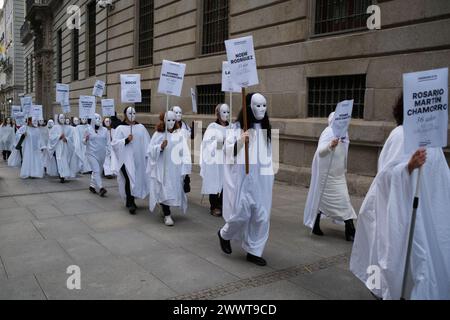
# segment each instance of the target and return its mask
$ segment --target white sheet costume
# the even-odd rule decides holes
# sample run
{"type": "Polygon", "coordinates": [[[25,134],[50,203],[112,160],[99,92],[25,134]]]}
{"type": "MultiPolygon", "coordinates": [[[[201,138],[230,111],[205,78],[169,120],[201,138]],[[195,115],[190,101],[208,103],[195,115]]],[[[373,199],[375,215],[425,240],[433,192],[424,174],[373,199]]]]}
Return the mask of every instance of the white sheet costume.
{"type": "MultiPolygon", "coordinates": [[[[126,189],[126,181],[125,177],[121,171],[123,166],[125,169],[130,182],[130,190],[132,196],[141,199],[147,198],[149,191],[146,174],[147,164],[146,154],[148,146],[150,142],[150,137],[146,128],[141,124],[128,125],[124,123],[118,126],[114,135],[112,145],[112,169],[117,178],[119,186],[119,192],[123,200],[127,200],[126,189]],[[127,144],[127,138],[131,133],[134,139],[127,144]]],[[[134,108],[130,107],[126,110],[128,119],[134,122],[136,115],[134,108]]]]}
{"type": "Polygon", "coordinates": [[[51,118],[49,121],[48,119],[46,130],[47,128],[47,136],[46,145],[45,143],[46,148],[43,151],[43,156],[44,160],[43,160],[47,175],[54,177],[54,176],[58,176],[58,169],[57,165],[56,158],[54,155],[55,150],[50,150],[49,145],[49,137],[51,129],[54,127],[54,122],[51,118]]]}
{"type": "MultiPolygon", "coordinates": [[[[79,163],[79,171],[82,173],[86,173],[92,171],[91,166],[90,168],[90,163],[86,155],[86,146],[83,142],[83,139],[85,135],[87,130],[91,127],[87,122],[87,119],[83,118],[81,120],[81,124],[80,124],[75,127],[73,127],[77,135],[77,139],[76,152],[79,158],[80,158],[79,163]]],[[[74,121],[76,120],[75,118],[74,121]]]]}
{"type": "Polygon", "coordinates": [[[93,125],[86,130],[83,142],[86,146],[86,155],[92,172],[91,177],[90,187],[99,192],[101,196],[104,196],[104,190],[101,176],[103,169],[104,162],[108,152],[110,152],[110,142],[108,130],[102,126],[101,118],[99,114],[95,114],[93,121],[93,125]]]}
{"type": "Polygon", "coordinates": [[[14,148],[15,134],[14,126],[12,123],[10,118],[8,118],[9,120],[9,124],[5,122],[0,128],[0,150],[5,151],[11,152],[14,148]]]}
{"type": "MultiPolygon", "coordinates": [[[[167,138],[165,132],[155,132],[147,149],[148,157],[147,174],[149,181],[150,192],[149,199],[149,208],[152,213],[158,203],[171,207],[180,207],[183,213],[186,213],[188,204],[186,195],[184,191],[184,180],[185,176],[191,173],[191,156],[185,136],[181,129],[171,132],[167,131],[167,138]],[[169,141],[164,151],[161,146],[164,140],[169,141]]],[[[166,125],[169,130],[173,129],[175,125],[175,113],[169,110],[166,125]]]]}
{"type": "MultiPolygon", "coordinates": [[[[376,295],[385,299],[399,299],[401,295],[402,285],[408,242],[409,229],[413,207],[414,192],[416,188],[418,169],[410,175],[407,166],[412,155],[404,152],[404,131],[401,125],[391,132],[380,155],[377,174],[365,199],[360,211],[357,230],[350,263],[350,270],[376,295]],[[380,287],[372,286],[368,266],[378,266],[381,272],[380,287]]],[[[427,158],[420,182],[419,204],[411,255],[411,277],[408,282],[409,289],[405,298],[418,299],[450,299],[450,172],[442,149],[430,148],[427,152],[427,158]]]]}
{"type": "Polygon", "coordinates": [[[191,134],[192,130],[189,125],[186,124],[183,120],[183,113],[182,108],[178,106],[175,106],[170,109],[175,113],[176,120],[179,125],[181,130],[185,135],[188,140],[188,144],[191,137],[191,134]]]}
{"type": "Polygon", "coordinates": [[[330,144],[335,138],[332,129],[333,112],[329,117],[328,122],[328,126],[322,133],[319,139],[318,147],[313,160],[311,181],[304,212],[304,224],[308,227],[312,229],[319,211],[323,213],[322,217],[327,217],[332,219],[336,222],[341,222],[356,219],[356,215],[351,203],[346,180],[347,162],[349,143],[349,139],[347,133],[345,138],[340,140],[334,151],[330,148],[330,144]]]}
{"type": "MultiPolygon", "coordinates": [[[[226,222],[225,226],[220,231],[220,236],[226,240],[240,240],[245,251],[251,255],[261,257],[269,236],[270,216],[272,204],[272,193],[274,181],[274,171],[272,161],[272,143],[267,139],[267,135],[262,129],[260,123],[253,123],[249,131],[249,175],[245,171],[245,150],[244,143],[240,139],[242,132],[237,123],[234,135],[229,134],[226,142],[227,154],[233,154],[236,140],[238,143],[237,163],[226,169],[224,188],[223,216],[226,222]]],[[[266,100],[261,94],[254,94],[252,98],[251,109],[256,120],[262,120],[266,113],[266,100]]]]}
{"type": "Polygon", "coordinates": [[[79,159],[76,153],[76,147],[78,142],[78,138],[73,127],[65,124],[65,118],[63,114],[60,114],[58,118],[58,123],[49,131],[49,153],[54,155],[56,159],[59,177],[64,179],[75,178],[79,169],[79,159]],[[61,138],[64,134],[65,141],[61,138]]]}
{"type": "Polygon", "coordinates": [[[38,126],[37,120],[33,120],[33,126],[24,126],[20,128],[17,132],[18,140],[25,133],[25,138],[22,144],[22,153],[23,159],[20,174],[21,179],[31,178],[42,178],[44,175],[44,168],[42,160],[41,150],[45,147],[42,142],[41,138],[40,129],[36,126],[38,126]]]}
{"type": "Polygon", "coordinates": [[[110,176],[114,175],[114,173],[112,169],[112,146],[111,144],[114,138],[115,133],[115,129],[111,128],[111,119],[107,118],[106,120],[105,118],[105,124],[107,127],[107,133],[109,142],[107,147],[108,149],[103,167],[105,177],[106,176],[110,176]]]}

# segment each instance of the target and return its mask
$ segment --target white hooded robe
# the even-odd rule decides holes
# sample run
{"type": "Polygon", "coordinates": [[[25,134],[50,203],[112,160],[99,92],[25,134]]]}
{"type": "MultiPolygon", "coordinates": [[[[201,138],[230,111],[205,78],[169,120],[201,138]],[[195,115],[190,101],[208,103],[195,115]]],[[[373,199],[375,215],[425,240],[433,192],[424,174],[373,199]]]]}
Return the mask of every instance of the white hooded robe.
{"type": "Polygon", "coordinates": [[[50,154],[54,154],[56,158],[58,173],[61,178],[75,178],[79,169],[79,159],[76,153],[76,147],[78,142],[78,138],[75,134],[75,131],[73,127],[69,125],[63,125],[57,124],[49,131],[49,140],[48,149],[50,154]],[[67,141],[68,142],[64,142],[60,137],[63,132],[67,141]]]}
{"type": "Polygon", "coordinates": [[[26,136],[22,144],[22,153],[23,159],[20,174],[21,179],[31,178],[42,178],[44,174],[44,167],[42,161],[41,151],[44,147],[42,142],[39,128],[35,127],[27,126],[23,126],[17,131],[18,139],[26,132],[26,136]]]}

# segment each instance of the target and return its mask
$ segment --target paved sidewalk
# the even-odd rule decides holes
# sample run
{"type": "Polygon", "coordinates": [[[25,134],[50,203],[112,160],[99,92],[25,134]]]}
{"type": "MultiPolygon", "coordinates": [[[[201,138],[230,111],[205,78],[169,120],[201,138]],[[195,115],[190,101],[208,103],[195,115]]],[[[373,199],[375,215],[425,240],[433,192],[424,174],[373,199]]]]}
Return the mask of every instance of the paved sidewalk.
{"type": "MultiPolygon", "coordinates": [[[[17,169],[9,168],[1,161],[0,166],[0,299],[373,299],[365,288],[348,270],[348,261],[352,243],[345,242],[343,227],[326,222],[321,226],[326,235],[322,238],[311,236],[301,222],[307,189],[279,184],[274,187],[271,233],[264,255],[269,266],[261,268],[247,262],[243,250],[233,242],[233,255],[227,256],[221,252],[216,234],[224,220],[209,215],[207,197],[202,201],[200,193],[201,181],[197,174],[192,175],[192,191],[189,195],[189,210],[186,216],[174,211],[175,228],[164,227],[160,213],[149,214],[147,201],[138,201],[138,216],[130,216],[119,199],[116,180],[105,180],[109,197],[103,199],[88,192],[88,176],[61,185],[57,179],[19,180],[17,169]],[[81,268],[81,290],[68,290],[66,268],[75,264],[81,268]]],[[[352,198],[355,209],[359,209],[362,198],[352,198]]]]}

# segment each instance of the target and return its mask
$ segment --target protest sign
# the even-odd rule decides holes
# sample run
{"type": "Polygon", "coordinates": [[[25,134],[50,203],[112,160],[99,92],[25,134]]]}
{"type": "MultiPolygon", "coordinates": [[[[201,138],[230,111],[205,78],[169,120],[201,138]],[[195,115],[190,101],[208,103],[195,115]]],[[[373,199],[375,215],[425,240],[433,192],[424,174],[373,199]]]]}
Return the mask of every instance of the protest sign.
{"type": "Polygon", "coordinates": [[[56,102],[60,103],[61,105],[70,103],[69,102],[69,98],[70,88],[69,86],[70,85],[57,83],[56,86],[56,102]]]}
{"type": "Polygon", "coordinates": [[[31,110],[29,114],[33,119],[34,120],[44,120],[43,115],[43,109],[42,105],[32,105],[31,110]]]}
{"type": "Polygon", "coordinates": [[[20,127],[24,125],[25,125],[25,116],[23,112],[17,112],[15,115],[15,121],[16,125],[20,127]]]}
{"type": "Polygon", "coordinates": [[[332,124],[332,129],[333,133],[336,138],[344,138],[346,135],[351,121],[353,108],[354,100],[347,100],[339,103],[336,108],[332,124]]]}
{"type": "Polygon", "coordinates": [[[32,97],[26,96],[20,98],[22,110],[23,111],[25,116],[28,116],[30,113],[32,105],[32,97]]]}
{"type": "Polygon", "coordinates": [[[178,63],[170,61],[164,60],[163,61],[158,89],[158,92],[163,94],[177,96],[181,96],[182,87],[183,83],[186,66],[186,64],[178,63]]]}
{"type": "Polygon", "coordinates": [[[110,117],[115,115],[115,103],[114,99],[102,99],[101,103],[102,109],[102,116],[105,117],[110,117]]]}
{"type": "Polygon", "coordinates": [[[16,119],[17,114],[21,112],[22,110],[21,111],[21,106],[12,105],[11,108],[11,117],[14,119],[16,119]]]}
{"type": "Polygon", "coordinates": [[[228,62],[230,63],[231,69],[231,73],[234,83],[243,88],[259,84],[256,60],[252,36],[244,37],[243,38],[233,39],[225,41],[228,62]]]}
{"type": "Polygon", "coordinates": [[[227,62],[225,60],[222,64],[222,91],[225,92],[231,92],[240,93],[241,91],[241,87],[234,82],[232,77],[230,64],[227,62]]]}
{"type": "Polygon", "coordinates": [[[97,80],[94,86],[92,95],[98,97],[102,98],[105,88],[105,82],[100,80],[97,80]]]}
{"type": "Polygon", "coordinates": [[[141,82],[141,74],[120,74],[121,84],[121,103],[142,103],[141,82]]]}
{"type": "Polygon", "coordinates": [[[80,96],[79,101],[79,116],[80,118],[93,119],[95,114],[96,106],[96,97],[92,96],[80,96]]]}

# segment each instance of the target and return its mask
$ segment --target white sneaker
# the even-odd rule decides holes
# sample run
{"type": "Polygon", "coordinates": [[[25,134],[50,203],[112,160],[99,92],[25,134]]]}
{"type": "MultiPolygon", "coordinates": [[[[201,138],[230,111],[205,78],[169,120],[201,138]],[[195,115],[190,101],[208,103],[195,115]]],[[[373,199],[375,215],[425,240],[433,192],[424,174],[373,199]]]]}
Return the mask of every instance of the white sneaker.
{"type": "Polygon", "coordinates": [[[174,226],[174,222],[172,218],[170,217],[172,216],[165,216],[164,218],[164,222],[166,226],[174,226]]]}

